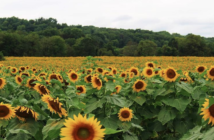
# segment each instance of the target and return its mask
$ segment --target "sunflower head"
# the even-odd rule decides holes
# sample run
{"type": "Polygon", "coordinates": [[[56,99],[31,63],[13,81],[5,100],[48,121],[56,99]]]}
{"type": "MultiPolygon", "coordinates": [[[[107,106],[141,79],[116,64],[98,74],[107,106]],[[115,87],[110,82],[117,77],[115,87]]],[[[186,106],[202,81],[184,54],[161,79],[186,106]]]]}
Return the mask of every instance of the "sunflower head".
{"type": "Polygon", "coordinates": [[[46,104],[47,102],[48,108],[52,113],[54,113],[52,112],[56,113],[61,117],[63,116],[61,115],[67,116],[67,113],[65,109],[61,107],[62,105],[62,103],[60,103],[58,98],[56,99],[53,98],[49,95],[43,95],[42,98],[42,102],[43,100],[46,104]]]}
{"type": "Polygon", "coordinates": [[[199,73],[203,73],[207,68],[206,66],[201,65],[196,67],[196,71],[199,73]]]}
{"type": "Polygon", "coordinates": [[[74,71],[73,71],[69,73],[68,76],[70,80],[70,81],[75,82],[77,81],[79,77],[77,73],[74,71]]]}
{"type": "Polygon", "coordinates": [[[25,77],[29,77],[30,75],[30,74],[26,72],[22,72],[21,71],[20,76],[24,78],[25,77]]]}
{"type": "Polygon", "coordinates": [[[76,85],[76,90],[77,90],[79,91],[75,93],[78,95],[79,95],[83,93],[84,95],[86,93],[86,89],[84,85],[76,85]]]}
{"type": "Polygon", "coordinates": [[[131,121],[132,117],[133,119],[133,114],[131,109],[124,107],[125,108],[121,108],[118,114],[119,119],[122,121],[131,121]]]}
{"type": "Polygon", "coordinates": [[[165,70],[164,79],[169,82],[173,82],[177,80],[175,79],[177,79],[179,75],[175,70],[176,69],[170,67],[165,70]]]}
{"type": "Polygon", "coordinates": [[[3,89],[6,84],[6,80],[4,78],[0,78],[0,89],[3,89]]]}
{"type": "Polygon", "coordinates": [[[104,71],[102,68],[98,67],[97,69],[96,67],[96,72],[100,73],[101,75],[104,71]]]}
{"type": "Polygon", "coordinates": [[[116,92],[111,93],[111,95],[116,94],[118,94],[120,91],[122,87],[119,85],[117,85],[116,88],[115,86],[116,92]]]}
{"type": "Polygon", "coordinates": [[[58,80],[58,78],[57,74],[53,73],[51,74],[50,74],[48,78],[50,80],[54,80],[52,79],[58,80]]]}
{"type": "Polygon", "coordinates": [[[88,75],[84,77],[84,81],[87,83],[91,83],[92,77],[91,75],[88,75]]]}
{"type": "Polygon", "coordinates": [[[92,79],[92,84],[93,88],[98,88],[96,89],[100,90],[102,86],[102,80],[97,76],[93,76],[92,79]]]}
{"type": "Polygon", "coordinates": [[[21,106],[19,106],[15,108],[15,113],[17,118],[23,121],[24,121],[29,118],[34,118],[36,121],[38,118],[39,114],[34,111],[31,109],[27,107],[21,106]]]}
{"type": "Polygon", "coordinates": [[[131,67],[130,70],[130,72],[133,72],[135,76],[138,76],[139,75],[139,71],[138,68],[134,67],[131,67]]]}
{"type": "Polygon", "coordinates": [[[38,75],[39,77],[44,76],[44,77],[48,75],[46,74],[48,73],[42,72],[38,75]]]}
{"type": "Polygon", "coordinates": [[[80,114],[77,116],[74,115],[74,119],[69,118],[69,119],[65,121],[64,126],[65,124],[65,128],[62,128],[61,131],[61,136],[63,136],[62,140],[103,140],[105,133],[104,134],[105,129],[101,129],[102,126],[100,124],[94,117],[92,117],[88,119],[87,120],[86,116],[87,115],[83,116],[80,114]]]}
{"type": "Polygon", "coordinates": [[[38,80],[34,78],[31,78],[27,80],[27,85],[26,86],[30,88],[35,88],[33,87],[37,84],[34,82],[38,81],[38,80]]]}
{"type": "Polygon", "coordinates": [[[146,62],[145,66],[146,64],[146,68],[147,67],[155,68],[155,64],[152,62],[146,62]]]}
{"type": "Polygon", "coordinates": [[[16,83],[20,85],[22,85],[22,81],[23,81],[22,77],[18,75],[16,75],[15,78],[16,83]]]}
{"type": "Polygon", "coordinates": [[[19,70],[24,71],[25,71],[26,68],[24,66],[20,66],[19,69],[19,70]]]}
{"type": "Polygon", "coordinates": [[[14,117],[15,117],[15,112],[13,106],[12,108],[10,104],[3,104],[1,101],[0,106],[0,120],[5,119],[3,120],[8,120],[14,117]]]}
{"type": "Polygon", "coordinates": [[[37,83],[34,87],[35,90],[41,95],[51,94],[50,93],[50,92],[47,88],[46,86],[42,85],[37,83]]]}
{"type": "Polygon", "coordinates": [[[120,75],[120,77],[126,78],[125,77],[127,76],[126,72],[122,72],[120,75]]]}
{"type": "Polygon", "coordinates": [[[210,66],[212,67],[207,71],[207,77],[212,80],[214,80],[214,66],[210,66]]]}
{"type": "Polygon", "coordinates": [[[148,78],[153,77],[154,76],[154,72],[152,67],[145,67],[143,70],[142,75],[148,78]]]}
{"type": "Polygon", "coordinates": [[[134,91],[138,92],[143,91],[146,89],[147,84],[142,80],[137,80],[132,87],[134,91]]]}
{"type": "Polygon", "coordinates": [[[112,71],[113,74],[117,74],[117,69],[115,68],[113,68],[112,71]]]}
{"type": "Polygon", "coordinates": [[[57,77],[60,82],[63,82],[63,77],[59,74],[57,74],[57,77]]]}
{"type": "Polygon", "coordinates": [[[12,67],[10,70],[12,74],[16,74],[18,71],[19,70],[15,67],[12,67]]]}
{"type": "Polygon", "coordinates": [[[209,103],[209,99],[205,99],[205,101],[203,105],[203,108],[201,109],[202,113],[199,115],[203,115],[203,118],[206,122],[207,118],[209,120],[208,124],[210,124],[211,123],[213,127],[214,123],[214,104],[210,105],[209,103]]]}
{"type": "Polygon", "coordinates": [[[88,75],[89,74],[93,71],[93,70],[94,69],[90,68],[86,70],[88,75]]]}

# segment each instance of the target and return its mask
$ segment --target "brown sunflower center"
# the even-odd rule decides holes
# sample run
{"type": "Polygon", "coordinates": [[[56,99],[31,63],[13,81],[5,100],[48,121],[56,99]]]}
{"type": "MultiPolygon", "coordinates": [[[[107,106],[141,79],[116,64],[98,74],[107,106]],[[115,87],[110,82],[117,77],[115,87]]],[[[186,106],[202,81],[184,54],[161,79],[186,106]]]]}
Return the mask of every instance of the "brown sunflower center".
{"type": "Polygon", "coordinates": [[[118,72],[115,70],[113,70],[113,74],[116,74],[118,72]]]}
{"type": "Polygon", "coordinates": [[[88,139],[88,138],[90,135],[90,131],[86,128],[79,128],[77,132],[78,137],[81,139],[88,139]]]}
{"type": "Polygon", "coordinates": [[[50,77],[50,79],[54,79],[58,80],[56,74],[52,74],[50,77]]]}
{"type": "Polygon", "coordinates": [[[155,71],[155,74],[158,74],[158,71],[155,71]]]}
{"type": "Polygon", "coordinates": [[[39,88],[43,95],[44,94],[48,94],[47,90],[46,89],[43,85],[40,85],[39,88]]]}
{"type": "Polygon", "coordinates": [[[32,79],[29,81],[29,85],[32,87],[34,87],[36,84],[32,82],[38,81],[33,79],[32,79]]]}
{"type": "Polygon", "coordinates": [[[121,77],[124,77],[127,76],[123,73],[122,75],[121,73],[121,77]]]}
{"type": "Polygon", "coordinates": [[[16,112],[15,112],[17,116],[24,118],[33,118],[33,115],[31,111],[29,110],[30,111],[24,110],[26,111],[20,111],[21,109],[20,107],[17,111],[16,109],[16,112]]]}
{"type": "Polygon", "coordinates": [[[152,63],[149,63],[148,66],[150,67],[154,67],[152,63]]]}
{"type": "Polygon", "coordinates": [[[72,79],[76,80],[77,79],[77,75],[73,73],[71,76],[72,79]]]}
{"type": "Polygon", "coordinates": [[[21,67],[21,70],[24,71],[25,69],[25,67],[21,67]]]}
{"type": "Polygon", "coordinates": [[[130,114],[130,112],[126,110],[124,111],[122,111],[121,116],[124,118],[129,118],[130,114]]]}
{"type": "Polygon", "coordinates": [[[146,71],[147,75],[152,75],[152,71],[153,70],[149,69],[146,71]]]}
{"type": "Polygon", "coordinates": [[[168,69],[170,70],[167,70],[166,74],[168,78],[173,79],[176,75],[175,71],[172,69],[168,69]]]}
{"type": "Polygon", "coordinates": [[[132,69],[131,72],[133,72],[136,76],[137,74],[138,73],[136,69],[132,69]]]}
{"type": "Polygon", "coordinates": [[[95,82],[97,86],[101,86],[101,84],[100,79],[96,78],[95,81],[95,82]]]}
{"type": "Polygon", "coordinates": [[[214,68],[212,68],[209,73],[210,73],[211,76],[214,76],[214,68]]]}
{"type": "Polygon", "coordinates": [[[6,107],[7,106],[2,105],[0,107],[0,117],[4,117],[8,115],[10,110],[6,107]]]}
{"type": "Polygon", "coordinates": [[[198,68],[198,72],[202,72],[206,69],[202,66],[201,66],[198,68]]]}
{"type": "Polygon", "coordinates": [[[13,67],[12,72],[16,72],[16,68],[15,70],[13,67]]]}
{"type": "Polygon", "coordinates": [[[29,74],[25,73],[22,73],[22,75],[24,75],[28,77],[29,77],[29,74]]]}
{"type": "Polygon", "coordinates": [[[46,74],[42,73],[38,76],[46,76],[44,75],[46,74]]]}
{"type": "Polygon", "coordinates": [[[143,82],[139,81],[135,84],[135,88],[138,89],[144,88],[142,87],[144,86],[143,82]]]}
{"type": "Polygon", "coordinates": [[[53,110],[57,111],[55,112],[60,112],[61,114],[61,110],[59,106],[59,103],[53,101],[49,101],[50,106],[54,109],[53,110]]]}
{"type": "Polygon", "coordinates": [[[209,111],[211,116],[214,117],[214,104],[209,107],[209,111]]]}
{"type": "Polygon", "coordinates": [[[19,76],[17,79],[20,84],[22,81],[22,80],[19,76]]]}
{"type": "Polygon", "coordinates": [[[86,78],[88,82],[91,82],[91,77],[92,79],[91,75],[90,75],[86,78]]]}
{"type": "Polygon", "coordinates": [[[81,87],[77,87],[77,91],[78,90],[80,91],[77,93],[82,93],[83,91],[83,87],[79,86],[81,87]]]}
{"type": "Polygon", "coordinates": [[[62,79],[62,78],[59,74],[58,77],[61,81],[62,79]]]}
{"type": "Polygon", "coordinates": [[[3,83],[3,80],[1,78],[0,81],[0,87],[3,83]]]}
{"type": "Polygon", "coordinates": [[[102,68],[98,68],[98,72],[102,73],[103,71],[103,69],[102,68]]]}

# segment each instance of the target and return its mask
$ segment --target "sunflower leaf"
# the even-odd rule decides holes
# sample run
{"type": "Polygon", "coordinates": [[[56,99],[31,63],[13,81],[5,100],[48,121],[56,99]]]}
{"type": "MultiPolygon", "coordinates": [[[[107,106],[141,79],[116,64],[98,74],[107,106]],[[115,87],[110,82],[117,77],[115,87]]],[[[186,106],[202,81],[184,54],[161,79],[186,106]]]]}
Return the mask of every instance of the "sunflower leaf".
{"type": "Polygon", "coordinates": [[[162,108],[158,115],[158,119],[163,125],[170,121],[171,120],[173,120],[176,116],[176,111],[172,108],[170,109],[166,107],[165,107],[163,108],[162,108]]]}
{"type": "Polygon", "coordinates": [[[121,130],[117,130],[110,128],[105,128],[105,132],[104,130],[105,135],[108,135],[118,133],[123,131],[121,130]]]}

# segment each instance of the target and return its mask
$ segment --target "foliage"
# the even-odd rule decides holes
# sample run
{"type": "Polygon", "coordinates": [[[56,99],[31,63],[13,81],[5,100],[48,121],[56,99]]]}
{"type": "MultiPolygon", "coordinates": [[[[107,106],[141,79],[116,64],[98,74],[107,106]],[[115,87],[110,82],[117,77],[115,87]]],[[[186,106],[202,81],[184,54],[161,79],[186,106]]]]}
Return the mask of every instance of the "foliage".
{"type": "Polygon", "coordinates": [[[0,53],[0,61],[6,60],[5,59],[5,58],[1,50],[0,53]]]}

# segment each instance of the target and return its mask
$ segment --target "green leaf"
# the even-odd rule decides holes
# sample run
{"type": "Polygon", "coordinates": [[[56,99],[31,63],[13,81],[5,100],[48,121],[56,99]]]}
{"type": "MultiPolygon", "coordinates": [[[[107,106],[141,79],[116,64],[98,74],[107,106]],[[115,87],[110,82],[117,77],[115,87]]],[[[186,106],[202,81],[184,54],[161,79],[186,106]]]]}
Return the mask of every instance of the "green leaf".
{"type": "Polygon", "coordinates": [[[8,125],[8,121],[6,120],[0,120],[0,127],[6,127],[8,125]]]}
{"type": "Polygon", "coordinates": [[[167,105],[172,106],[170,107],[175,107],[177,109],[182,112],[186,109],[186,107],[191,101],[191,99],[189,98],[185,98],[180,97],[176,98],[166,98],[161,101],[167,105]]]}
{"type": "Polygon", "coordinates": [[[114,95],[116,96],[110,96],[106,97],[107,101],[108,102],[115,105],[122,107],[129,107],[130,105],[130,101],[128,100],[126,100],[126,98],[118,96],[114,95]]]}
{"type": "Polygon", "coordinates": [[[132,97],[131,95],[131,99],[132,99],[137,103],[142,106],[145,102],[146,100],[146,98],[142,95],[137,96],[133,95],[132,97]]]}
{"type": "Polygon", "coordinates": [[[201,140],[212,140],[214,137],[214,127],[210,128],[207,132],[203,133],[204,134],[200,137],[204,139],[201,140]]]}
{"type": "Polygon", "coordinates": [[[106,101],[106,99],[102,98],[104,99],[102,99],[91,104],[87,104],[85,109],[84,112],[87,113],[91,113],[91,112],[99,107],[102,108],[103,103],[107,102],[106,101]]]}
{"type": "Polygon", "coordinates": [[[132,127],[140,129],[142,131],[144,131],[143,127],[139,125],[132,123],[131,122],[132,127]]]}
{"type": "Polygon", "coordinates": [[[183,136],[180,140],[198,140],[201,136],[200,129],[201,131],[202,126],[197,126],[195,127],[188,132],[184,135],[183,136]]]}
{"type": "Polygon", "coordinates": [[[123,131],[121,130],[117,130],[110,128],[105,128],[105,132],[104,130],[105,135],[108,135],[118,133],[123,131]]]}
{"type": "Polygon", "coordinates": [[[192,94],[193,93],[193,89],[190,84],[182,82],[181,83],[177,82],[176,85],[176,86],[181,88],[188,92],[188,93],[192,94]]]}
{"type": "Polygon", "coordinates": [[[28,134],[27,134],[22,131],[18,133],[14,135],[15,134],[10,134],[7,136],[7,140],[29,140],[33,138],[28,134]]]}
{"type": "Polygon", "coordinates": [[[106,128],[117,129],[118,127],[119,126],[115,125],[115,118],[109,117],[107,117],[105,118],[101,120],[100,120],[102,125],[106,128]]]}
{"type": "Polygon", "coordinates": [[[124,140],[138,140],[138,137],[136,135],[132,135],[124,134],[123,135],[124,140]]]}
{"type": "Polygon", "coordinates": [[[176,112],[173,108],[169,108],[166,107],[162,108],[158,115],[158,119],[163,125],[170,121],[171,120],[173,120],[176,116],[176,112]]]}
{"type": "Polygon", "coordinates": [[[126,122],[118,121],[117,123],[119,127],[125,130],[126,132],[131,126],[131,122],[126,122]]]}
{"type": "Polygon", "coordinates": [[[111,90],[109,91],[113,92],[116,86],[114,82],[110,81],[109,80],[106,84],[106,90],[111,90]]]}
{"type": "Polygon", "coordinates": [[[154,92],[153,96],[154,94],[154,98],[155,98],[160,95],[163,96],[162,93],[163,95],[166,91],[166,89],[164,88],[160,88],[162,89],[158,89],[154,92]]]}
{"type": "Polygon", "coordinates": [[[46,122],[48,123],[43,127],[42,132],[44,136],[43,140],[44,139],[46,139],[48,137],[52,139],[54,139],[58,137],[59,137],[60,131],[60,130],[64,125],[64,119],[63,119],[59,121],[55,119],[50,119],[46,122]]]}
{"type": "Polygon", "coordinates": [[[201,98],[199,97],[205,97],[206,95],[204,91],[203,92],[199,86],[198,88],[194,89],[194,90],[192,95],[193,99],[198,100],[201,98]]]}

